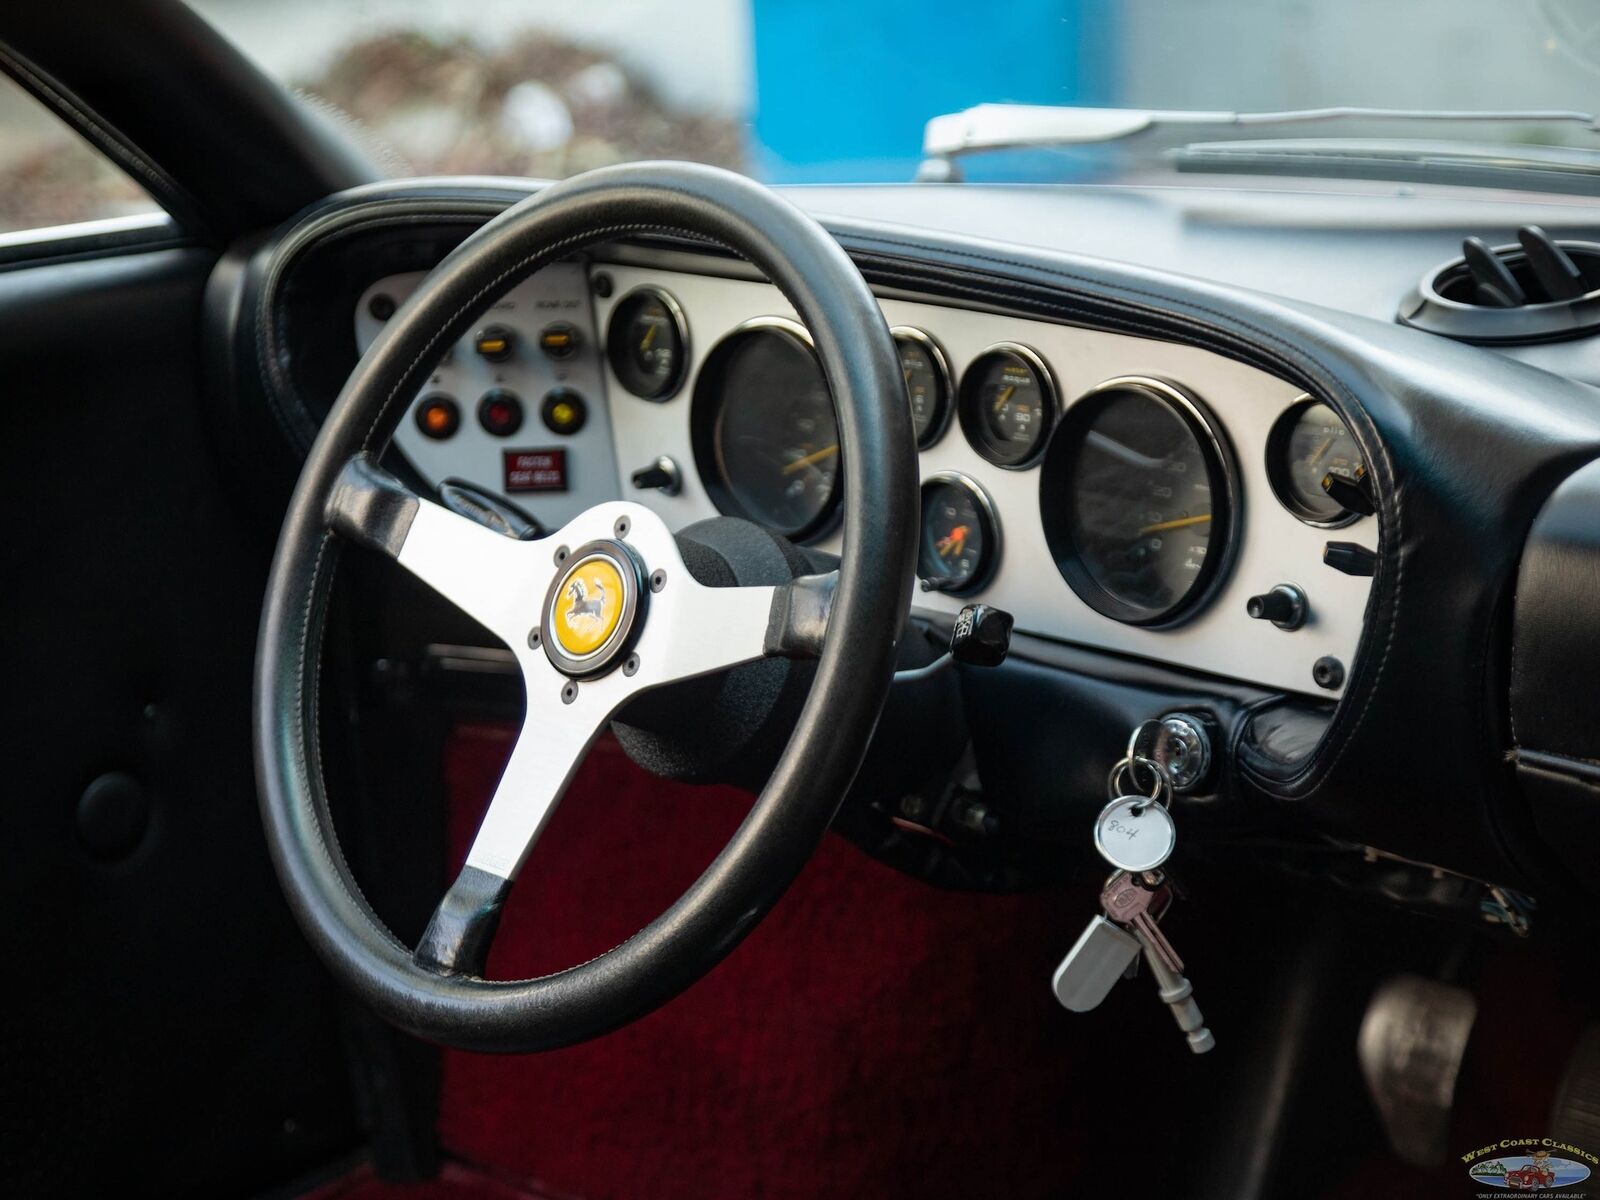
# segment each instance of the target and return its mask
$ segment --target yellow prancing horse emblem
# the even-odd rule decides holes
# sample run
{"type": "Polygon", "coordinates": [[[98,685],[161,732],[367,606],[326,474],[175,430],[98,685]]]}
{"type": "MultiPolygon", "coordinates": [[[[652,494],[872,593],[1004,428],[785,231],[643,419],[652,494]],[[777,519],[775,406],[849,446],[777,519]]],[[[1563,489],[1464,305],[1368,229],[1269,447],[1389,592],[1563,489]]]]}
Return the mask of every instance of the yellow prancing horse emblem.
{"type": "Polygon", "coordinates": [[[564,652],[575,658],[587,656],[603,647],[618,626],[624,599],[624,582],[616,566],[605,558],[593,558],[579,564],[567,576],[562,586],[562,596],[555,602],[553,615],[557,641],[564,652]]]}

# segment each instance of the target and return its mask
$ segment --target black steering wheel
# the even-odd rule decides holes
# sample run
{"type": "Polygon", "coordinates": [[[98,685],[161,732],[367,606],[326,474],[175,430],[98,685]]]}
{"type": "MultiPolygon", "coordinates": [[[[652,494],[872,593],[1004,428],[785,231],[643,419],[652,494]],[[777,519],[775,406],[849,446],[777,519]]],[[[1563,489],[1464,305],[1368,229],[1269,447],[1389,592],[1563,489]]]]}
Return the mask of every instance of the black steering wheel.
{"type": "Polygon", "coordinates": [[[914,568],[917,491],[910,413],[894,346],[880,309],[851,260],[819,225],[769,190],[724,170],[658,162],[597,170],[549,187],[485,225],[442,262],[395,315],[348,380],[310,452],[287,510],[270,576],[256,657],[254,738],[261,806],[272,859],[300,925],[339,978],[384,1018],[420,1036],[462,1048],[506,1052],[543,1050],[593,1037],[646,1014],[693,983],[726,955],[776,902],[819,842],[861,762],[889,687],[914,568]],[[780,288],[810,331],[837,410],[844,474],[844,550],[837,573],[766,587],[708,586],[692,573],[672,533],[652,510],[630,502],[601,503],[546,539],[518,541],[415,495],[376,465],[398,421],[435,362],[505,290],[542,267],[599,241],[662,234],[712,241],[742,254],[780,288]],[[318,738],[318,691],[325,613],[342,540],[382,551],[478,621],[514,651],[525,681],[526,720],[464,865],[414,951],[396,940],[364,900],[337,845],[322,774],[318,738]],[[631,696],[771,655],[820,655],[809,696],[767,786],[721,854],[671,908],[620,946],[591,961],[539,978],[505,983],[480,977],[501,905],[522,863],[591,743],[631,696]]]}

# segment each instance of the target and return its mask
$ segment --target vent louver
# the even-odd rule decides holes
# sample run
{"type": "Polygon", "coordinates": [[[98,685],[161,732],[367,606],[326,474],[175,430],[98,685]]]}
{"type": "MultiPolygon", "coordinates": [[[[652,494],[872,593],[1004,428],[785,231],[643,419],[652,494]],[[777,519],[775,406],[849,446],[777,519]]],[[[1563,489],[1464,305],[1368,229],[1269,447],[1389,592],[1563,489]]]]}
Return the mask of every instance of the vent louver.
{"type": "Polygon", "coordinates": [[[1519,229],[1517,244],[1491,246],[1475,236],[1464,239],[1462,256],[1431,270],[1401,304],[1399,322],[1439,335],[1473,343],[1498,344],[1529,343],[1579,337],[1600,330],[1600,243],[1554,239],[1537,225],[1519,229]]]}

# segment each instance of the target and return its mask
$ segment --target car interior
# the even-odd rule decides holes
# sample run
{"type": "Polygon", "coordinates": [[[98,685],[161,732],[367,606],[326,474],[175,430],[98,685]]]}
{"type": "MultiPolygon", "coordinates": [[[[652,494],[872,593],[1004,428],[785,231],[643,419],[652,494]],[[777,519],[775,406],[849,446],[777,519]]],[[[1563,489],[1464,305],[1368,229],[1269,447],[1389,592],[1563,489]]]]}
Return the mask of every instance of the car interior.
{"type": "MultiPolygon", "coordinates": [[[[558,176],[396,170],[341,113],[286,86],[206,15],[177,0],[72,1],[0,12],[0,70],[30,110],[98,155],[148,208],[0,232],[1,489],[20,522],[7,569],[5,899],[13,984],[1,1054],[0,1191],[9,1196],[593,1200],[1151,1196],[1352,1200],[1530,1191],[1579,1197],[1600,1165],[1600,353],[1600,118],[1532,105],[1226,111],[987,101],[924,116],[915,170],[896,180],[771,181],[699,160],[668,138],[558,176]],[[1157,166],[1055,170],[1055,153],[1127,148],[1157,166]]],[[[7,213],[68,184],[6,174],[7,213]]]]}

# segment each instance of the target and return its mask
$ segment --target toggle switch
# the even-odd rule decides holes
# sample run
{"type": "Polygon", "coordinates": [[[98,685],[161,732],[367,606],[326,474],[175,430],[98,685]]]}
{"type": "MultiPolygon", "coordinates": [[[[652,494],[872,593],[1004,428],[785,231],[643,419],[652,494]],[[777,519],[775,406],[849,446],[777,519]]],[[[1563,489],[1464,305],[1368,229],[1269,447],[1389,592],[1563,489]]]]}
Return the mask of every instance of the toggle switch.
{"type": "Polygon", "coordinates": [[[682,472],[673,459],[664,455],[659,457],[647,467],[634,471],[631,476],[631,484],[638,490],[657,490],[668,496],[675,496],[680,493],[682,485],[682,472]]]}

